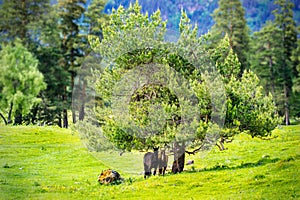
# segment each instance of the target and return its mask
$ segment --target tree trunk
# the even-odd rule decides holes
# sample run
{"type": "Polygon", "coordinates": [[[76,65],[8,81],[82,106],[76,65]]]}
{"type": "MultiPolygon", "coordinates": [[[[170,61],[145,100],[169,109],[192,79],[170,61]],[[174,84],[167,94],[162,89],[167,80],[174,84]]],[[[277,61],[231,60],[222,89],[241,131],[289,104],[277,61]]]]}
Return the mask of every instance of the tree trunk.
{"type": "MultiPolygon", "coordinates": [[[[63,114],[62,112],[63,116],[62,115],[63,122],[63,128],[68,128],[68,116],[67,109],[65,109],[67,108],[63,109],[63,114]]],[[[65,85],[64,92],[64,96],[63,94],[62,99],[65,105],[64,106],[64,107],[67,107],[68,104],[67,99],[67,89],[65,85]]]]}
{"type": "MultiPolygon", "coordinates": [[[[71,72],[71,84],[72,92],[74,92],[75,78],[76,75],[75,72],[71,72]]],[[[76,122],[76,112],[75,108],[72,108],[72,121],[74,125],[76,122]]],[[[75,65],[74,64],[72,60],[71,66],[75,65]]],[[[73,53],[71,51],[71,57],[73,57],[73,53]]]]}
{"type": "Polygon", "coordinates": [[[285,118],[285,123],[286,125],[290,125],[289,114],[289,104],[288,93],[287,89],[288,91],[286,84],[284,84],[284,102],[285,118]]]}
{"type": "MultiPolygon", "coordinates": [[[[271,56],[270,55],[269,60],[270,75],[271,81],[271,93],[274,99],[275,95],[275,85],[274,81],[275,79],[273,65],[273,60],[271,56]]],[[[269,51],[271,49],[270,44],[271,43],[268,43],[268,47],[269,51]]]]}
{"type": "Polygon", "coordinates": [[[6,119],[2,114],[1,112],[0,115],[3,120],[6,126],[8,124],[6,119]]]}
{"type": "Polygon", "coordinates": [[[22,113],[19,109],[18,111],[17,109],[15,117],[14,125],[21,125],[22,123],[23,118],[22,117],[22,113]]]}
{"type": "Polygon", "coordinates": [[[184,141],[180,146],[177,141],[176,143],[175,141],[174,146],[174,150],[173,148],[174,154],[174,161],[172,167],[172,173],[174,173],[174,174],[182,172],[184,168],[185,160],[185,146],[184,141]]]}
{"type": "Polygon", "coordinates": [[[60,111],[58,118],[58,125],[61,129],[62,127],[62,118],[61,113],[60,111]]]}
{"type": "Polygon", "coordinates": [[[31,122],[33,124],[35,124],[37,117],[38,110],[38,106],[36,106],[32,109],[32,113],[31,122]]]}
{"type": "Polygon", "coordinates": [[[11,116],[12,115],[13,103],[11,103],[8,115],[8,118],[7,123],[10,124],[12,123],[11,116]]]}
{"type": "Polygon", "coordinates": [[[83,80],[83,84],[81,92],[81,101],[82,99],[81,105],[79,109],[80,109],[79,114],[79,120],[81,121],[83,120],[85,115],[85,111],[84,106],[85,108],[86,94],[86,82],[87,81],[83,80]]]}
{"type": "Polygon", "coordinates": [[[84,107],[84,103],[82,103],[79,114],[79,120],[82,121],[83,121],[85,113],[84,107]]]}
{"type": "Polygon", "coordinates": [[[72,121],[74,125],[76,122],[76,111],[73,107],[72,112],[72,121]]]}
{"type": "Polygon", "coordinates": [[[67,109],[64,109],[63,112],[63,128],[68,128],[68,116],[67,109]]]}

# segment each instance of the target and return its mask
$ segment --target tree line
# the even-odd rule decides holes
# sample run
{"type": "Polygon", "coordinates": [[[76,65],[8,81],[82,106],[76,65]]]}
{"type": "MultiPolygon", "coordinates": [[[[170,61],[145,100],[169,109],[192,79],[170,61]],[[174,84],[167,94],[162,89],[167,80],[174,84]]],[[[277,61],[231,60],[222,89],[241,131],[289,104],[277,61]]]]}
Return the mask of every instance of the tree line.
{"type": "MultiPolygon", "coordinates": [[[[109,34],[103,34],[103,29],[109,33],[113,14],[109,16],[102,13],[106,2],[102,0],[93,0],[87,7],[86,0],[59,0],[57,4],[51,5],[49,0],[4,0],[0,8],[0,33],[1,51],[0,66],[1,70],[0,81],[0,112],[2,120],[8,124],[35,124],[40,123],[55,124],[61,127],[69,128],[68,110],[72,110],[72,121],[83,120],[85,111],[83,106],[76,114],[75,109],[71,109],[72,95],[78,71],[92,50],[89,38],[97,38],[101,41],[109,39],[109,34]]],[[[249,130],[253,127],[262,126],[264,129],[269,122],[271,126],[265,129],[268,133],[273,127],[269,117],[277,114],[283,117],[282,123],[290,124],[290,118],[300,117],[300,89],[299,85],[300,59],[300,43],[297,37],[299,30],[293,18],[293,2],[286,0],[276,0],[274,4],[276,8],[273,12],[275,20],[267,22],[260,31],[252,33],[246,23],[244,8],[239,0],[219,0],[217,9],[211,14],[215,23],[209,32],[205,48],[210,54],[211,58],[222,76],[222,80],[226,83],[227,105],[226,121],[229,127],[249,130]],[[250,112],[254,103],[247,102],[245,97],[252,98],[255,103],[259,99],[261,105],[267,102],[264,108],[269,110],[250,112]],[[259,95],[255,96],[239,89],[248,84],[257,95],[261,93],[273,100],[268,100],[259,95]],[[269,112],[263,125],[252,119],[264,112],[269,112]],[[276,109],[271,106],[275,101],[276,109]]],[[[158,93],[167,94],[164,98],[155,100],[163,103],[166,98],[176,102],[172,93],[159,89],[154,85],[142,91],[136,98],[142,99],[148,93],[145,91],[158,90],[158,93]]],[[[133,98],[131,108],[132,112],[137,112],[136,119],[145,120],[145,113],[136,111],[138,103],[148,104],[154,99],[145,99],[140,102],[133,98]]],[[[175,67],[179,67],[178,63],[186,62],[175,56],[170,58],[168,62],[175,67]]],[[[200,85],[196,85],[199,98],[205,99],[205,89],[200,85]]],[[[134,52],[135,56],[147,53],[158,55],[163,52],[157,52],[142,50],[138,52],[134,52]]],[[[125,58],[119,60],[120,65],[128,64],[132,66],[134,59],[127,62],[125,58]]],[[[201,109],[209,116],[209,106],[204,102],[201,109]]],[[[187,77],[191,76],[192,70],[178,69],[185,72],[187,77]]],[[[102,94],[107,84],[103,84],[98,92],[102,94]]],[[[105,55],[105,51],[100,51],[99,56],[105,55]]],[[[83,80],[82,88],[88,83],[83,80]]],[[[101,96],[103,103],[106,96],[101,96]]],[[[205,113],[202,119],[205,123],[205,113]]],[[[257,129],[253,128],[253,135],[257,129]]],[[[177,106],[173,107],[175,113],[177,106]]],[[[227,137],[231,134],[227,131],[227,137]]]]}
{"type": "MultiPolygon", "coordinates": [[[[74,85],[74,79],[83,59],[89,54],[90,50],[87,38],[88,35],[94,35],[101,38],[101,27],[107,18],[102,12],[105,2],[104,0],[94,0],[86,10],[86,0],[60,0],[57,4],[51,5],[49,0],[24,0],[20,1],[16,0],[12,1],[8,0],[3,2],[0,8],[0,38],[2,54],[0,64],[2,73],[0,85],[1,93],[1,102],[0,111],[2,119],[7,123],[22,124],[35,124],[40,123],[55,124],[61,127],[68,128],[68,110],[70,110],[71,100],[71,96],[74,85]],[[39,81],[35,80],[30,84],[31,77],[27,77],[27,74],[38,73],[34,71],[39,71],[43,76],[39,81]],[[37,91],[37,93],[29,92],[26,87],[20,87],[24,81],[31,88],[37,91]],[[21,69],[20,63],[29,63],[21,69]],[[11,87],[10,83],[17,83],[11,87]],[[10,51],[11,48],[15,49],[10,51]]],[[[74,112],[71,120],[76,121],[75,113],[74,112]]]]}

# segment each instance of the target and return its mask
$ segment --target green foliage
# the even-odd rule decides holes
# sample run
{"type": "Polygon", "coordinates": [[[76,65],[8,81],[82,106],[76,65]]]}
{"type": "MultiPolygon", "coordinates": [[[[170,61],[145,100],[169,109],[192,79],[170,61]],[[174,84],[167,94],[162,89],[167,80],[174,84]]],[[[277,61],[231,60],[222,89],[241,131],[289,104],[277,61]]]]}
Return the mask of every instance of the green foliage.
{"type": "MultiPolygon", "coordinates": [[[[182,8],[187,14],[193,23],[197,24],[199,27],[199,34],[204,34],[208,32],[214,24],[211,14],[218,6],[218,0],[194,0],[182,1],[162,0],[154,2],[144,0],[139,2],[141,4],[143,13],[147,12],[151,13],[160,8],[162,16],[165,16],[168,20],[167,28],[172,30],[176,30],[180,27],[178,25],[180,21],[181,13],[182,8]]],[[[248,25],[253,32],[260,30],[261,28],[267,20],[272,20],[274,19],[271,13],[276,7],[274,4],[274,0],[249,0],[245,1],[241,1],[245,10],[245,16],[247,20],[248,25]]],[[[111,13],[112,8],[116,8],[120,5],[122,5],[126,8],[130,5],[128,4],[135,2],[135,0],[117,0],[113,1],[111,0],[107,2],[105,11],[108,13],[111,13]]],[[[298,26],[300,21],[300,7],[295,5],[294,12],[294,18],[298,26]]],[[[298,4],[297,0],[291,0],[296,5],[298,4]]]]}
{"type": "MultiPolygon", "coordinates": [[[[294,49],[292,56],[292,61],[295,63],[296,67],[295,75],[297,75],[294,78],[293,91],[298,92],[300,92],[300,39],[297,39],[297,48],[294,49]]],[[[298,26],[299,31],[298,31],[299,33],[300,29],[298,26]]]]}
{"type": "MultiPolygon", "coordinates": [[[[293,95],[291,101],[291,115],[294,116],[300,117],[300,100],[299,102],[300,96],[300,39],[297,39],[297,48],[294,49],[292,56],[292,60],[296,67],[296,70],[294,71],[293,84],[293,89],[292,87],[293,95]]],[[[299,27],[298,28],[299,30],[299,27]]]]}
{"type": "Polygon", "coordinates": [[[103,13],[103,10],[106,3],[106,0],[93,0],[85,13],[86,19],[86,21],[89,25],[87,32],[88,33],[102,38],[102,27],[106,22],[108,20],[108,16],[103,13]]]}
{"type": "MultiPolygon", "coordinates": [[[[195,68],[186,60],[177,53],[172,51],[169,46],[163,43],[166,23],[161,20],[159,10],[149,17],[140,13],[141,7],[136,3],[127,10],[120,6],[118,10],[111,15],[111,19],[109,25],[103,27],[103,40],[100,42],[92,37],[90,38],[95,51],[101,53],[107,61],[114,62],[113,66],[108,65],[97,80],[97,84],[96,91],[102,100],[102,105],[97,111],[98,119],[103,126],[103,131],[116,147],[125,150],[150,148],[166,144],[175,139],[177,134],[182,128],[180,124],[180,118],[187,114],[190,104],[177,96],[182,91],[174,89],[186,84],[178,77],[178,72],[186,78],[192,78],[195,68]],[[120,100],[114,102],[115,95],[120,89],[120,93],[124,95],[127,90],[123,88],[126,83],[128,85],[129,103],[124,96],[124,102],[120,100]],[[117,115],[113,105],[119,108],[126,108],[128,102],[129,115],[117,115]],[[140,74],[140,88],[130,88],[131,84],[136,85],[130,82],[137,74],[140,74]],[[165,78],[165,74],[170,74],[167,83],[158,83],[165,78]],[[126,37],[126,40],[121,40],[122,37],[126,37]],[[142,130],[141,132],[136,129],[137,127],[142,130]],[[182,101],[179,109],[179,101],[182,101]],[[141,38],[136,41],[136,37],[141,38]],[[130,81],[122,83],[126,80],[130,81]],[[147,77],[151,74],[152,77],[147,77]],[[164,122],[167,124],[160,124],[164,122]]],[[[189,32],[188,28],[184,28],[186,31],[181,41],[193,34],[194,38],[196,31],[189,32]]],[[[194,77],[198,74],[194,73],[194,77]]]]}
{"type": "Polygon", "coordinates": [[[2,72],[0,75],[1,97],[1,111],[8,114],[8,122],[10,122],[12,116],[16,116],[18,114],[24,115],[29,112],[33,105],[37,104],[41,100],[37,96],[40,92],[42,90],[46,88],[43,75],[38,71],[38,61],[21,43],[19,39],[13,44],[9,44],[5,46],[0,53],[0,67],[2,72]]]}
{"type": "Polygon", "coordinates": [[[221,75],[223,76],[223,81],[227,83],[230,79],[232,77],[237,77],[239,73],[241,68],[241,64],[238,59],[237,55],[233,52],[233,50],[230,46],[228,35],[226,35],[219,43],[217,47],[213,49],[211,54],[212,60],[216,63],[216,67],[221,75]]]}
{"type": "MultiPolygon", "coordinates": [[[[298,75],[296,68],[297,62],[292,60],[293,56],[292,56],[297,46],[296,42],[297,38],[297,34],[294,20],[293,19],[293,13],[292,9],[294,5],[291,1],[283,0],[274,1],[278,8],[273,11],[275,18],[274,22],[267,22],[263,28],[258,32],[255,33],[252,41],[251,62],[252,68],[262,80],[262,84],[265,88],[268,95],[269,91],[273,96],[278,107],[279,114],[285,116],[285,123],[289,125],[290,111],[290,106],[293,99],[298,94],[293,94],[293,80],[296,80],[298,75]]],[[[299,104],[295,100],[294,105],[299,104]]]]}
{"type": "Polygon", "coordinates": [[[17,38],[21,39],[26,48],[30,49],[34,48],[35,38],[35,33],[42,28],[42,21],[45,20],[45,15],[48,11],[50,5],[49,0],[25,0],[21,2],[17,0],[5,0],[0,7],[0,14],[1,18],[0,27],[0,35],[2,42],[7,42],[12,41],[17,38]]]}
{"type": "Polygon", "coordinates": [[[283,52],[282,44],[281,39],[281,30],[272,22],[268,21],[265,25],[259,32],[255,32],[251,42],[251,67],[254,72],[260,77],[262,85],[263,85],[266,92],[266,94],[271,93],[278,103],[277,97],[280,95],[278,84],[280,81],[279,70],[282,64],[283,52]]]}
{"type": "Polygon", "coordinates": [[[213,12],[212,16],[215,22],[214,26],[212,28],[212,33],[218,42],[222,38],[227,34],[228,35],[230,47],[234,50],[233,51],[238,57],[241,64],[240,75],[243,71],[243,70],[248,68],[247,53],[249,46],[249,28],[247,27],[246,20],[244,16],[245,12],[240,0],[228,1],[230,0],[219,0],[219,7],[213,12]]]}
{"type": "Polygon", "coordinates": [[[276,114],[276,108],[271,95],[265,96],[263,91],[263,87],[259,85],[259,79],[253,72],[249,71],[245,71],[242,76],[240,80],[238,80],[234,77],[232,77],[226,87],[228,97],[227,104],[227,110],[225,126],[227,128],[237,128],[241,131],[247,132],[253,137],[257,136],[260,137],[265,137],[270,135],[272,130],[279,124],[280,120],[276,114]]]}
{"type": "Polygon", "coordinates": [[[225,126],[221,134],[221,141],[227,139],[231,138],[235,135],[241,132],[246,132],[252,136],[263,137],[268,136],[271,132],[279,123],[279,118],[275,113],[277,112],[272,95],[265,96],[262,85],[260,87],[260,80],[253,72],[249,71],[244,72],[241,78],[238,78],[239,71],[241,66],[236,55],[230,47],[229,41],[227,36],[225,36],[216,48],[210,50],[212,58],[216,64],[216,66],[222,77],[225,84],[227,100],[226,105],[227,109],[225,121],[225,126]]]}
{"type": "Polygon", "coordinates": [[[85,10],[84,8],[85,0],[78,0],[74,1],[66,0],[60,0],[58,4],[58,13],[60,20],[59,26],[58,27],[60,31],[61,35],[61,41],[62,51],[64,59],[64,69],[71,73],[73,77],[76,72],[76,68],[78,68],[81,63],[78,63],[77,57],[82,57],[83,52],[77,46],[80,41],[79,32],[79,20],[85,10]]]}
{"type": "Polygon", "coordinates": [[[275,106],[272,97],[263,95],[263,89],[259,84],[259,80],[255,74],[247,71],[239,78],[241,70],[241,64],[231,44],[235,44],[229,34],[220,40],[220,44],[212,49],[210,45],[211,39],[210,35],[198,37],[198,28],[191,26],[188,16],[183,11],[179,26],[180,30],[180,36],[176,45],[164,42],[165,24],[159,16],[159,11],[150,16],[141,14],[141,7],[136,3],[127,10],[120,6],[118,10],[113,12],[108,26],[103,27],[103,38],[101,42],[97,39],[90,37],[91,46],[104,57],[105,68],[100,74],[96,74],[96,93],[101,98],[101,103],[96,112],[97,118],[102,126],[103,134],[118,148],[129,151],[133,149],[140,150],[164,145],[174,141],[192,141],[191,146],[203,145],[207,143],[217,143],[216,139],[220,137],[222,144],[227,139],[241,132],[246,132],[253,137],[268,137],[278,123],[275,106]],[[180,94],[186,94],[198,98],[194,103],[188,98],[184,99],[180,94]],[[167,84],[159,82],[163,79],[165,74],[169,74],[167,84]],[[185,128],[184,120],[190,121],[189,127],[185,128]],[[216,65],[217,71],[213,68],[212,64],[216,65]],[[178,75],[184,79],[177,79],[178,75]],[[175,88],[184,88],[179,91],[175,88]],[[192,117],[197,114],[197,118],[192,117]]]}

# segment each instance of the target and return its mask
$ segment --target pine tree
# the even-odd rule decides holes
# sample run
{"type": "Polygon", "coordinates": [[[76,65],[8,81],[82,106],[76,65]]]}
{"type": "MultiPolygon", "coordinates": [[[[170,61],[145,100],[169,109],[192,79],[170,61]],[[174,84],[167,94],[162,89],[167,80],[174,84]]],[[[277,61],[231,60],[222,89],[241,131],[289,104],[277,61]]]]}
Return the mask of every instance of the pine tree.
{"type": "MultiPolygon", "coordinates": [[[[292,87],[293,94],[291,104],[291,112],[292,116],[300,117],[300,40],[298,37],[297,42],[297,48],[293,50],[292,60],[296,67],[296,72],[293,74],[295,74],[293,78],[293,89],[292,87]]],[[[300,27],[298,27],[298,30],[300,30],[300,27]]],[[[299,34],[299,31],[298,32],[299,34]]]]}
{"type": "Polygon", "coordinates": [[[217,69],[222,76],[225,83],[228,83],[231,77],[237,77],[240,71],[241,65],[236,54],[234,53],[232,48],[230,46],[228,35],[226,34],[224,38],[221,40],[216,48],[212,49],[211,55],[212,59],[215,63],[217,69]]]}
{"type": "Polygon", "coordinates": [[[95,78],[96,86],[95,91],[102,103],[95,110],[95,117],[92,122],[98,121],[101,127],[99,135],[87,131],[85,137],[95,150],[104,140],[112,142],[113,146],[124,151],[138,150],[169,146],[174,154],[173,172],[182,171],[184,164],[184,156],[185,152],[193,154],[200,150],[209,149],[211,144],[223,143],[235,134],[245,132],[254,137],[268,137],[279,121],[275,113],[275,106],[271,96],[266,96],[262,93],[263,88],[259,85],[259,80],[253,72],[247,71],[239,78],[237,76],[240,65],[239,61],[229,44],[229,40],[225,37],[214,52],[207,52],[209,38],[205,36],[198,38],[197,33],[197,27],[193,28],[186,14],[182,13],[180,28],[180,38],[176,44],[162,42],[165,35],[166,24],[162,20],[159,11],[150,16],[142,14],[138,2],[126,10],[121,5],[110,17],[110,24],[103,28],[104,37],[102,41],[94,40],[91,45],[94,50],[107,58],[104,68],[95,78]],[[180,74],[183,79],[175,78],[175,74],[180,74]],[[168,83],[164,82],[166,73],[168,77],[168,83]],[[217,70],[210,67],[217,63],[217,70]],[[157,65],[162,66],[159,70],[155,69],[157,65]],[[198,98],[190,101],[190,96],[198,98]],[[183,93],[187,98],[179,97],[183,93]],[[211,76],[215,71],[217,76],[211,76]],[[223,83],[222,78],[228,82],[223,83]],[[211,57],[216,63],[211,62],[211,57]],[[187,150],[197,147],[192,151],[187,150]],[[178,89],[183,89],[179,93],[178,89]]]}
{"type": "Polygon", "coordinates": [[[277,27],[275,23],[268,21],[264,26],[259,32],[255,32],[251,41],[251,68],[260,78],[261,82],[264,87],[266,94],[271,93],[276,100],[276,103],[279,104],[279,99],[280,93],[278,90],[278,85],[280,81],[278,78],[279,76],[279,70],[282,63],[283,48],[281,41],[281,30],[277,27]]]}
{"type": "Polygon", "coordinates": [[[86,55],[79,60],[78,61],[83,64],[77,74],[73,89],[72,108],[73,112],[78,111],[78,119],[83,120],[85,116],[85,106],[88,96],[90,96],[89,91],[89,87],[87,79],[91,77],[91,73],[90,68],[96,69],[101,61],[100,56],[95,54],[92,50],[88,41],[88,38],[98,39],[103,40],[102,28],[104,24],[108,21],[108,15],[103,12],[105,4],[106,4],[106,0],[92,0],[84,14],[83,24],[82,22],[80,27],[81,31],[80,36],[82,39],[79,48],[83,49],[86,55]]]}
{"type": "MultiPolygon", "coordinates": [[[[76,75],[78,69],[81,64],[79,58],[83,57],[85,52],[80,47],[80,43],[82,38],[79,36],[80,28],[79,24],[83,16],[85,10],[84,6],[86,2],[85,0],[60,0],[58,3],[58,14],[60,18],[59,27],[61,35],[61,46],[63,57],[61,61],[61,65],[70,75],[71,80],[69,86],[71,87],[65,87],[65,91],[62,95],[64,100],[62,101],[70,103],[71,98],[71,94],[74,84],[74,79],[76,75]]],[[[63,110],[63,127],[68,128],[68,117],[67,112],[68,108],[66,106],[63,110]]],[[[73,110],[72,114],[73,122],[77,121],[76,120],[76,115],[73,110]]]]}
{"type": "Polygon", "coordinates": [[[61,46],[60,30],[58,28],[57,24],[59,20],[59,16],[53,7],[52,10],[49,14],[47,18],[43,23],[43,27],[39,39],[40,46],[35,53],[40,62],[39,69],[44,75],[45,81],[47,84],[47,90],[42,92],[41,97],[43,100],[37,109],[37,117],[40,122],[45,123],[49,123],[56,124],[62,128],[62,119],[61,114],[64,108],[68,106],[62,99],[62,94],[64,94],[64,89],[68,86],[70,78],[69,73],[61,66],[61,62],[63,57],[61,46]]]}
{"type": "Polygon", "coordinates": [[[290,124],[290,97],[292,96],[293,78],[296,72],[296,65],[292,61],[292,53],[296,47],[297,37],[296,24],[293,18],[293,13],[292,8],[293,10],[294,4],[289,0],[275,0],[275,4],[279,6],[276,10],[273,11],[275,18],[275,23],[281,31],[281,36],[280,41],[283,47],[283,54],[280,55],[282,62],[279,69],[279,76],[283,95],[284,107],[285,124],[288,125],[290,124]]]}
{"type": "Polygon", "coordinates": [[[229,38],[230,47],[233,49],[234,53],[236,53],[241,64],[241,68],[240,75],[244,70],[249,67],[247,59],[247,54],[249,47],[249,29],[246,23],[245,16],[245,12],[240,0],[219,0],[219,7],[213,12],[212,16],[216,24],[212,28],[212,33],[216,39],[216,43],[227,34],[229,38]]]}

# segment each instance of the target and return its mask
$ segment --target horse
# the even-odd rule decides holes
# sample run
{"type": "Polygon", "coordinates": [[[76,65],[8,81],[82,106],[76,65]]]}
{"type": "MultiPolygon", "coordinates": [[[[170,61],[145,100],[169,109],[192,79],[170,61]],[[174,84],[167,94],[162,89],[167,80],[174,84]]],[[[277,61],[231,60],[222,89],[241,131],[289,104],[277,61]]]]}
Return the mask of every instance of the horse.
{"type": "Polygon", "coordinates": [[[164,176],[165,174],[166,169],[168,164],[168,157],[165,152],[165,150],[161,150],[158,157],[158,160],[159,164],[158,162],[159,168],[159,174],[164,176]]]}
{"type": "Polygon", "coordinates": [[[154,153],[150,152],[147,152],[144,156],[144,178],[146,178],[151,175],[151,171],[154,167],[153,175],[157,175],[156,174],[157,167],[159,170],[159,174],[161,175],[165,175],[165,172],[167,167],[168,161],[168,157],[165,152],[165,150],[160,150],[162,151],[158,152],[158,148],[154,148],[154,153]]]}
{"type": "Polygon", "coordinates": [[[151,152],[147,152],[144,156],[144,161],[143,159],[144,167],[144,177],[146,180],[146,177],[151,175],[151,171],[153,167],[154,168],[153,175],[156,175],[156,171],[158,166],[158,148],[154,148],[154,153],[151,152]]]}

